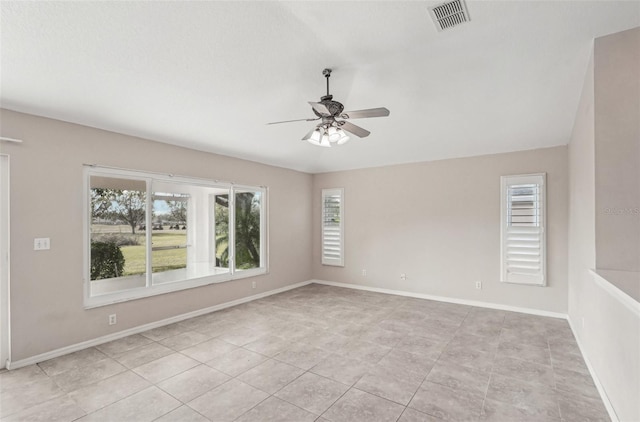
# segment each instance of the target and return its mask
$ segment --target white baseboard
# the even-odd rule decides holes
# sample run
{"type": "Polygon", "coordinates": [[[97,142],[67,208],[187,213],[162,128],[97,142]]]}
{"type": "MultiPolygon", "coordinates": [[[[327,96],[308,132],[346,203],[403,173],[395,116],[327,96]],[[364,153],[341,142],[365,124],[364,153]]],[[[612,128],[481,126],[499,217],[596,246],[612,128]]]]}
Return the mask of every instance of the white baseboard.
{"type": "Polygon", "coordinates": [[[311,284],[313,280],[309,280],[276,289],[205,308],[139,326],[71,345],[27,358],[15,361],[7,360],[6,364],[6,368],[10,370],[16,369],[41,362],[87,348],[95,346],[131,335],[140,333],[152,329],[164,326],[202,315],[262,298],[311,284]]]}
{"type": "Polygon", "coordinates": [[[493,309],[503,310],[556,318],[567,319],[567,314],[554,312],[528,308],[478,301],[430,295],[404,291],[380,288],[321,280],[312,280],[312,282],[318,284],[362,290],[395,295],[438,301],[493,309]]]}
{"type": "Polygon", "coordinates": [[[588,369],[591,376],[612,422],[619,422],[619,419],[612,404],[609,399],[604,388],[597,375],[587,356],[579,338],[572,322],[569,316],[567,316],[567,320],[573,333],[580,350],[582,356],[588,369]]]}

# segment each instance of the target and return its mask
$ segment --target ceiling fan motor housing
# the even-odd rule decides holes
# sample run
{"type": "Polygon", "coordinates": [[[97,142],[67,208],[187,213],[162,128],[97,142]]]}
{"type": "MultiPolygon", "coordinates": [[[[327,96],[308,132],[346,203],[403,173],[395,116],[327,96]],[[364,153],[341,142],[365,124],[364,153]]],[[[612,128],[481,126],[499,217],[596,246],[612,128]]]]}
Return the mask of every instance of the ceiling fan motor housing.
{"type": "MultiPolygon", "coordinates": [[[[339,102],[332,100],[333,96],[331,95],[327,95],[322,97],[320,103],[324,105],[329,111],[331,113],[330,116],[335,117],[340,116],[344,109],[344,105],[339,102]]],[[[329,117],[322,114],[312,108],[312,110],[316,116],[321,117],[329,117]]]]}

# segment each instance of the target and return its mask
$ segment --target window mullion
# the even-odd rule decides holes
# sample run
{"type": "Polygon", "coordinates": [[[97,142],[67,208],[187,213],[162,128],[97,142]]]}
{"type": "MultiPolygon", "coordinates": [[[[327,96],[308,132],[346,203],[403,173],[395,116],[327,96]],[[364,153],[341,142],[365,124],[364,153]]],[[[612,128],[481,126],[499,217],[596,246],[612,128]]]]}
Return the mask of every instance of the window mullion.
{"type": "Polygon", "coordinates": [[[216,269],[216,255],[217,253],[216,230],[218,223],[215,212],[216,206],[216,195],[212,194],[208,194],[208,217],[207,217],[209,224],[209,237],[208,241],[209,247],[209,255],[213,261],[208,264],[211,269],[216,269]]]}
{"type": "Polygon", "coordinates": [[[235,203],[235,187],[231,186],[229,190],[229,220],[228,224],[229,230],[228,238],[229,262],[229,269],[232,276],[235,274],[235,220],[236,222],[235,214],[236,210],[235,203]]]}
{"type": "Polygon", "coordinates": [[[153,202],[152,193],[152,180],[148,179],[146,181],[146,202],[145,225],[146,265],[146,287],[150,287],[152,283],[152,219],[153,202]]]}
{"type": "Polygon", "coordinates": [[[267,266],[266,257],[268,253],[267,251],[268,247],[267,243],[268,235],[268,224],[267,219],[268,197],[266,193],[266,188],[261,189],[261,211],[260,218],[261,236],[260,243],[261,247],[260,262],[260,267],[268,270],[267,266]]]}

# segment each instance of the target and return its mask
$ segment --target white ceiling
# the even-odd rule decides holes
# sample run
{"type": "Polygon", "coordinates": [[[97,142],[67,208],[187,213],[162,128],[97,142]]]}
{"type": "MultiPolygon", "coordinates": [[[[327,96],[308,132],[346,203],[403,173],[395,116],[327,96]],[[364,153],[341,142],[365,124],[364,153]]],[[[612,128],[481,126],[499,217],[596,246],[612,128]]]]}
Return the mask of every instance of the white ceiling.
{"type": "Polygon", "coordinates": [[[1,1],[1,107],[313,173],[563,145],[569,140],[593,38],[640,26],[640,1],[467,1],[471,22],[437,33],[426,8],[440,2],[421,1],[287,2],[25,2],[1,1]],[[354,138],[344,146],[328,149],[316,147],[300,140],[314,125],[313,121],[267,126],[266,122],[314,117],[306,101],[318,101],[326,89],[321,70],[332,67],[331,92],[349,110],[384,106],[391,110],[390,117],[352,121],[373,132],[367,139],[354,138]]]}

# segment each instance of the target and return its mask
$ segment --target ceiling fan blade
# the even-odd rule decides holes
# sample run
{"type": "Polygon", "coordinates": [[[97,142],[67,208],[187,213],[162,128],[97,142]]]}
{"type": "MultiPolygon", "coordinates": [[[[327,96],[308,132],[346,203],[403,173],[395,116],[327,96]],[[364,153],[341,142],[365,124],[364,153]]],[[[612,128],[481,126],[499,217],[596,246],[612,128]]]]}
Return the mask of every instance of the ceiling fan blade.
{"type": "Polygon", "coordinates": [[[320,103],[312,102],[308,102],[312,107],[314,110],[323,115],[329,116],[333,115],[332,114],[329,110],[324,104],[320,103]]]}
{"type": "Polygon", "coordinates": [[[390,112],[387,108],[382,107],[380,108],[375,108],[362,110],[350,111],[345,112],[341,114],[340,118],[351,119],[361,118],[380,117],[384,117],[389,116],[390,112]]]}
{"type": "Polygon", "coordinates": [[[266,124],[269,125],[285,123],[302,121],[313,121],[321,119],[319,118],[314,118],[316,119],[310,118],[306,118],[308,119],[300,119],[284,121],[272,122],[266,124]]]}
{"type": "Polygon", "coordinates": [[[346,121],[339,122],[339,123],[342,129],[355,135],[361,138],[367,137],[370,133],[369,131],[346,121]]]}

